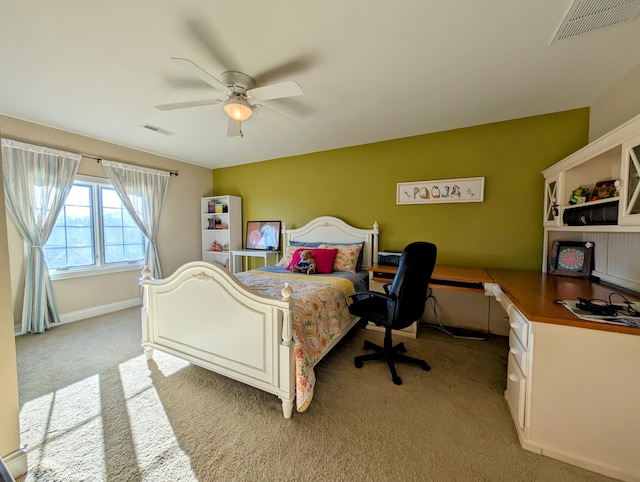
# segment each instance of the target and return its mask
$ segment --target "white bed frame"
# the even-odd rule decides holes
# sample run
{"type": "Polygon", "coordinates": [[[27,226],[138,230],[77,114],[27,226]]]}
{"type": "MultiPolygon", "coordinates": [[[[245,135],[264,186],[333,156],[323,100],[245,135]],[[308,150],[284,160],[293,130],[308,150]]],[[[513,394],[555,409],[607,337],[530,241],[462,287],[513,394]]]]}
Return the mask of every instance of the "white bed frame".
{"type": "MultiPolygon", "coordinates": [[[[282,299],[263,296],[249,290],[229,271],[218,265],[202,261],[195,261],[183,265],[167,278],[162,280],[152,279],[148,270],[143,271],[141,281],[143,292],[142,325],[142,342],[147,359],[152,359],[154,348],[171,354],[207,369],[276,395],[281,399],[284,417],[288,419],[292,414],[295,396],[295,370],[293,352],[291,313],[295,303],[291,300],[291,288],[286,284],[282,299]]],[[[315,219],[300,228],[288,230],[283,226],[283,245],[285,250],[291,241],[346,243],[364,242],[362,269],[366,269],[376,262],[378,250],[378,222],[369,230],[356,228],[335,217],[324,216],[315,219]]],[[[356,324],[357,318],[353,317],[341,335],[332,341],[323,356],[356,324]]]]}

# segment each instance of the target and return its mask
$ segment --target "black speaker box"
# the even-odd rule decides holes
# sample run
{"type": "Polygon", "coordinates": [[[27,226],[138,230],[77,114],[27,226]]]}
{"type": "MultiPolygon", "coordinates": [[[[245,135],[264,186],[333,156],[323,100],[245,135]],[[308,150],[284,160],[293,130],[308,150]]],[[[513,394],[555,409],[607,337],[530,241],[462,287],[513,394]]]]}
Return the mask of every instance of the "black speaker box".
{"type": "Polygon", "coordinates": [[[618,222],[618,210],[619,202],[615,201],[594,206],[585,206],[567,209],[563,213],[563,224],[570,226],[593,225],[616,225],[618,222]]]}

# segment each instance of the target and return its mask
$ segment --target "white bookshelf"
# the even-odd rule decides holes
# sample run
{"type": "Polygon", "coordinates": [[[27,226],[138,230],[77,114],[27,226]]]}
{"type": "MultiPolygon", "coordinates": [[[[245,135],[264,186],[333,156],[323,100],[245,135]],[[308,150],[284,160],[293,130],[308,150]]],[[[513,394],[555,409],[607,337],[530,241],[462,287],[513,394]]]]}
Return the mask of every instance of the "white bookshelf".
{"type": "Polygon", "coordinates": [[[230,252],[242,249],[242,236],[243,232],[242,219],[242,199],[237,196],[224,195],[205,197],[201,199],[202,258],[202,260],[218,264],[230,269],[230,252]],[[221,247],[220,251],[213,249],[214,244],[221,247]]]}

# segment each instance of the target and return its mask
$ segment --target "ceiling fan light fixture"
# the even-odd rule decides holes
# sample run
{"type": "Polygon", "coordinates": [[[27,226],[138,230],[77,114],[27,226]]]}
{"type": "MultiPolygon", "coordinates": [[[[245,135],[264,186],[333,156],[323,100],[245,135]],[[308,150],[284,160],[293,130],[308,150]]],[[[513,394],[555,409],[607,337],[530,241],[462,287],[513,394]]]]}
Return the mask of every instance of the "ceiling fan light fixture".
{"type": "Polygon", "coordinates": [[[245,100],[240,97],[233,97],[225,103],[224,108],[225,111],[230,118],[236,121],[243,122],[249,119],[253,115],[253,110],[251,106],[245,100]]]}

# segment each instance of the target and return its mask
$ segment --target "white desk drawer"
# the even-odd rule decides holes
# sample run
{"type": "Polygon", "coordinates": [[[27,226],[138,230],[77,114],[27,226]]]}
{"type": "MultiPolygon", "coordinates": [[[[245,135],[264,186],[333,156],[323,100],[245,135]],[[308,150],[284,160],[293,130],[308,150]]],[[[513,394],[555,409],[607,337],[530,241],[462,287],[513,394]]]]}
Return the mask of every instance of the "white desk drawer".
{"type": "Polygon", "coordinates": [[[528,363],[528,352],[522,345],[515,334],[513,330],[510,330],[509,337],[509,352],[513,357],[519,366],[524,375],[527,373],[528,363]]]}
{"type": "Polygon", "coordinates": [[[493,290],[493,294],[496,300],[503,308],[507,315],[510,315],[514,305],[512,303],[508,297],[504,293],[500,287],[496,284],[493,284],[492,288],[493,290]]]}
{"type": "Polygon", "coordinates": [[[512,413],[514,419],[521,429],[524,429],[525,423],[525,411],[526,389],[526,379],[516,363],[512,354],[510,354],[508,360],[507,386],[505,393],[505,397],[512,413]]]}
{"type": "Polygon", "coordinates": [[[525,349],[529,347],[528,346],[529,322],[518,310],[514,308],[511,312],[509,316],[509,321],[511,329],[515,334],[522,345],[525,349]]]}

